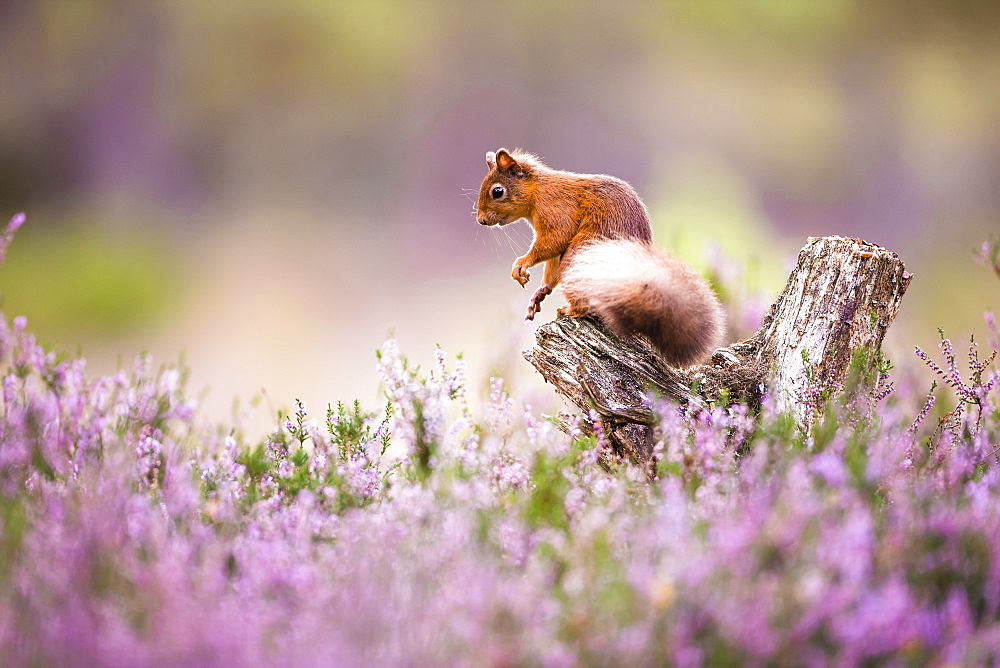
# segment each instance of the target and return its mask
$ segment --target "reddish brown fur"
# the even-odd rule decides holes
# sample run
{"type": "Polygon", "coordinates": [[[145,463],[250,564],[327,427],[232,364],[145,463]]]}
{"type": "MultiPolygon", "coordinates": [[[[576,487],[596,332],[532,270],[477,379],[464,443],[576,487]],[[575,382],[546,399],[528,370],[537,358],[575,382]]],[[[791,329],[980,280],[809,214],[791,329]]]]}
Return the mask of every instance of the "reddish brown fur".
{"type": "Polygon", "coordinates": [[[534,241],[526,254],[515,261],[511,276],[523,286],[529,281],[529,267],[545,262],[542,284],[529,303],[526,319],[533,319],[544,299],[568,272],[573,281],[564,287],[571,314],[597,314],[620,335],[644,333],[672,364],[689,364],[706,355],[717,344],[721,327],[721,311],[717,299],[705,283],[690,267],[654,249],[649,218],[645,205],[628,183],[608,175],[588,175],[550,169],[534,156],[523,152],[502,150],[487,155],[488,172],[480,189],[477,218],[482,225],[505,225],[524,217],[534,229],[534,241]],[[615,260],[615,254],[604,250],[592,252],[612,240],[631,240],[629,261],[648,267],[646,271],[615,278],[619,271],[607,265],[615,260]],[[588,247],[587,261],[580,263],[591,275],[573,271],[573,255],[588,247]],[[499,186],[503,195],[495,198],[492,191],[499,186]]]}

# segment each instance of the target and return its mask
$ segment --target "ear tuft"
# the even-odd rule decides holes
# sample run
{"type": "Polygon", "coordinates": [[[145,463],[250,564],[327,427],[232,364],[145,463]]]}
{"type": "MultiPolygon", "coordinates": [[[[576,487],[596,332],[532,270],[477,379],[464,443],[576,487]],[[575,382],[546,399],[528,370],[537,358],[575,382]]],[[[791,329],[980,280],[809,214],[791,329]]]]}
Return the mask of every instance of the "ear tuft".
{"type": "Polygon", "coordinates": [[[486,153],[486,162],[489,168],[492,169],[496,168],[496,153],[492,151],[486,153]]]}
{"type": "Polygon", "coordinates": [[[506,149],[499,149],[496,154],[496,165],[499,171],[506,172],[510,172],[516,176],[524,176],[525,170],[523,166],[515,160],[506,149]]]}

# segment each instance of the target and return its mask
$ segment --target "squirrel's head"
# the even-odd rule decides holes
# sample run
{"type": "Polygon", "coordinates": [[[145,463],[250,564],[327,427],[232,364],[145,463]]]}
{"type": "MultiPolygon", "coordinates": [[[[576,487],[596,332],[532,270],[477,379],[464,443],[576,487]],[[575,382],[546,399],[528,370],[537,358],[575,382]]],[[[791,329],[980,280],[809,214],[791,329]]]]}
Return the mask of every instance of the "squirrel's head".
{"type": "Polygon", "coordinates": [[[481,186],[477,209],[477,220],[480,224],[489,226],[504,225],[530,215],[531,207],[530,195],[534,190],[534,183],[536,176],[537,162],[532,156],[516,151],[512,154],[504,148],[497,151],[487,153],[486,159],[489,170],[481,186]]]}

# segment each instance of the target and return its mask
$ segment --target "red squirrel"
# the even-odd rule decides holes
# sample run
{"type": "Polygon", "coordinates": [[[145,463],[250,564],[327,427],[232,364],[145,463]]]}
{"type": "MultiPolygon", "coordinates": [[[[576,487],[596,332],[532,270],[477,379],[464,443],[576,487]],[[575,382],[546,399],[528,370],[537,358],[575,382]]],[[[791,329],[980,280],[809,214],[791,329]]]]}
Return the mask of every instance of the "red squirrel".
{"type": "Polygon", "coordinates": [[[595,315],[619,336],[644,335],[669,364],[686,367],[702,360],[719,345],[725,323],[722,307],[709,285],[692,267],[653,246],[649,213],[632,186],[613,176],[581,174],[550,169],[536,156],[517,150],[500,149],[485,156],[489,170],[481,186],[477,210],[477,223],[488,226],[502,226],[523,218],[530,223],[535,234],[530,249],[513,263],[512,276],[523,288],[529,280],[529,268],[545,262],[542,283],[529,302],[525,320],[534,320],[543,300],[560,284],[569,304],[559,309],[559,315],[595,315]]]}

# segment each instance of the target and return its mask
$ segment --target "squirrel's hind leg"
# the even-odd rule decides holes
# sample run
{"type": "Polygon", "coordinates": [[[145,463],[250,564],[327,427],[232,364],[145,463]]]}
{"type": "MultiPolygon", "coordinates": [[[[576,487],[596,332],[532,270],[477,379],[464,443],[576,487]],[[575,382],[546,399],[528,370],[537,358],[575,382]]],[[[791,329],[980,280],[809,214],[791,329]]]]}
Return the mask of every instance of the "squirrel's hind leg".
{"type": "Polygon", "coordinates": [[[525,318],[526,321],[533,320],[535,315],[541,311],[541,303],[552,291],[548,285],[543,285],[537,289],[529,302],[525,318]]]}
{"type": "Polygon", "coordinates": [[[535,292],[530,301],[526,312],[525,321],[533,320],[535,315],[540,312],[542,302],[553,290],[559,282],[560,278],[560,271],[562,256],[546,261],[544,271],[541,287],[535,292]]]}
{"type": "Polygon", "coordinates": [[[564,316],[581,317],[589,314],[586,313],[586,312],[575,309],[570,303],[567,303],[557,309],[557,316],[564,316]]]}

